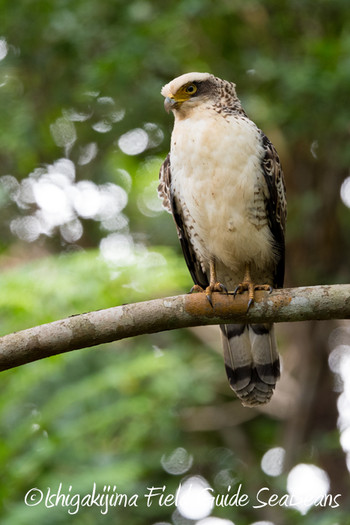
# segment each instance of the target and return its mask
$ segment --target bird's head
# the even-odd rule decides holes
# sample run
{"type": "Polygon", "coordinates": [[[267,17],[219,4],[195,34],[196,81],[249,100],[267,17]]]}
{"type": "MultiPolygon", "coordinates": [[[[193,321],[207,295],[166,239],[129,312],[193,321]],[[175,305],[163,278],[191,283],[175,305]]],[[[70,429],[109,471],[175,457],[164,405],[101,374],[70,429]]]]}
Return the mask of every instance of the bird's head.
{"type": "Polygon", "coordinates": [[[207,105],[218,104],[231,107],[238,102],[234,84],[220,79],[209,73],[202,73],[195,72],[182,75],[174,79],[162,88],[161,93],[165,98],[164,105],[167,111],[172,111],[176,114],[184,116],[191,110],[206,103],[207,105]]]}
{"type": "Polygon", "coordinates": [[[162,88],[161,93],[165,98],[164,105],[167,111],[173,110],[172,111],[189,109],[202,103],[209,98],[213,98],[217,91],[217,85],[216,78],[212,75],[208,73],[194,73],[187,73],[176,78],[162,88]]]}

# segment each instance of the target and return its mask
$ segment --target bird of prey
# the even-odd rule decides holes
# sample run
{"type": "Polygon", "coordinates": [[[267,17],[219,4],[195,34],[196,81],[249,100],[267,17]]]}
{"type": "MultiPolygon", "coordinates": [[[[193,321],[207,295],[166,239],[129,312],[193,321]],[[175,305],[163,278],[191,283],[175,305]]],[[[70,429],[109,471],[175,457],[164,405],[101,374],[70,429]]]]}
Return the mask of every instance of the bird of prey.
{"type": "MultiPolygon", "coordinates": [[[[284,278],[284,236],[286,213],[286,203],[284,179],[278,155],[273,145],[260,129],[246,115],[236,94],[235,84],[206,73],[188,73],[176,78],[162,88],[161,94],[165,97],[165,110],[173,112],[175,118],[170,151],[161,168],[158,192],[165,208],[173,215],[184,256],[197,291],[204,291],[210,303],[212,293],[230,290],[240,293],[248,291],[248,310],[254,301],[254,294],[257,289],[269,290],[282,287],[284,278]]],[[[226,371],[230,385],[245,406],[261,405],[269,401],[279,377],[279,358],[272,324],[230,324],[221,326],[226,371]]]]}

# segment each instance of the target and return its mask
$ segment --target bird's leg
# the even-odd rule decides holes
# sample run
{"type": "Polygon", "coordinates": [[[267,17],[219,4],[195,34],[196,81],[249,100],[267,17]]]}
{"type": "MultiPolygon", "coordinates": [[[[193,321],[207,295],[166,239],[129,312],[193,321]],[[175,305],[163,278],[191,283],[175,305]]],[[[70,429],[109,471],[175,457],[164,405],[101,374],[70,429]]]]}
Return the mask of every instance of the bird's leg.
{"type": "Polygon", "coordinates": [[[213,292],[221,292],[228,293],[227,288],[221,283],[217,281],[215,261],[216,260],[212,259],[209,262],[209,285],[204,289],[199,285],[196,284],[191,288],[190,293],[205,293],[209,303],[213,307],[212,299],[211,297],[213,292]]]}
{"type": "Polygon", "coordinates": [[[267,291],[271,293],[273,289],[272,286],[267,284],[263,285],[255,285],[252,281],[250,273],[250,265],[246,264],[244,277],[242,282],[235,288],[234,293],[234,297],[238,293],[243,293],[244,291],[248,291],[248,301],[247,312],[253,304],[255,299],[255,291],[260,290],[267,291]]]}
{"type": "Polygon", "coordinates": [[[227,294],[228,293],[227,289],[222,283],[218,282],[216,272],[216,268],[215,261],[214,259],[210,259],[209,266],[209,271],[210,275],[209,278],[210,282],[209,286],[205,289],[206,296],[211,306],[213,306],[211,297],[213,292],[223,292],[227,294]]]}

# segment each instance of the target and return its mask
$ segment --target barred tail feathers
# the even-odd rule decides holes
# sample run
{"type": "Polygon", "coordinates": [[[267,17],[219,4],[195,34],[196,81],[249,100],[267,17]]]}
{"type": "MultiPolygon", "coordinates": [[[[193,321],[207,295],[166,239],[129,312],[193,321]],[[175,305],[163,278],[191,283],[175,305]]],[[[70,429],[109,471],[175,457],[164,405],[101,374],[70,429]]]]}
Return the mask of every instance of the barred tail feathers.
{"type": "Polygon", "coordinates": [[[259,324],[247,325],[231,324],[229,325],[221,325],[222,338],[226,371],[230,385],[245,406],[254,406],[267,403],[270,399],[280,374],[279,360],[273,326],[272,324],[259,324]]]}

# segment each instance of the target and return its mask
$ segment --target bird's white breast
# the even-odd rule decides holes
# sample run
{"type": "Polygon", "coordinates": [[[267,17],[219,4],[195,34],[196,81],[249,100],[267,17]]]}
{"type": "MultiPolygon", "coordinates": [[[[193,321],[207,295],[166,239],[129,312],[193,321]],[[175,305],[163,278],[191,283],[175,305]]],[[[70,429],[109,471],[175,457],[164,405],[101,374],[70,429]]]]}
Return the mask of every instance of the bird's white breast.
{"type": "Polygon", "coordinates": [[[193,245],[204,265],[213,257],[234,272],[253,259],[263,266],[271,262],[271,234],[267,224],[264,202],[267,190],[261,166],[263,151],[258,130],[254,124],[246,118],[229,115],[224,117],[211,110],[203,112],[192,113],[191,118],[176,120],[172,136],[171,157],[172,188],[180,206],[187,211],[185,221],[193,245]]]}

